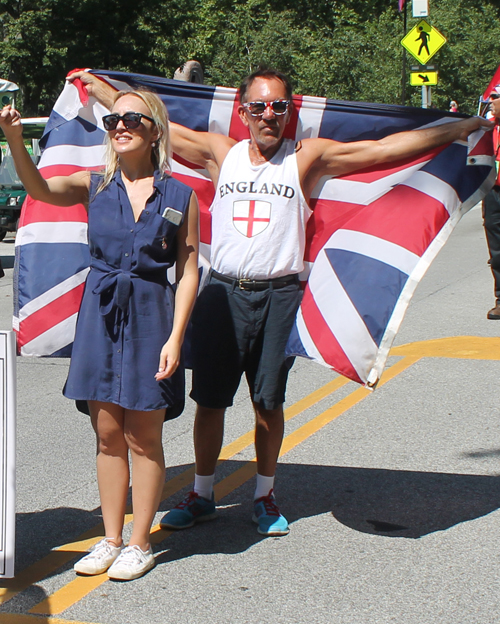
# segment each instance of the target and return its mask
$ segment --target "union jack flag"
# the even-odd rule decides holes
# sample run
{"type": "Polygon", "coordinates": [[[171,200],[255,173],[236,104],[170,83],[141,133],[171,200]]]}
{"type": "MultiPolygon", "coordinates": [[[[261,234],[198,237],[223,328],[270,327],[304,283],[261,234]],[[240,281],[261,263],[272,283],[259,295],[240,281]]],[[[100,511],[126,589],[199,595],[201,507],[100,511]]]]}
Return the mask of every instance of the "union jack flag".
{"type": "MultiPolygon", "coordinates": [[[[335,179],[323,179],[314,190],[310,205],[314,212],[308,225],[304,275],[305,295],[288,346],[288,353],[306,357],[328,366],[359,383],[375,385],[381,374],[391,345],[415,287],[462,215],[490,189],[495,178],[490,135],[477,132],[467,144],[459,141],[405,161],[374,167],[335,179]]],[[[89,264],[86,213],[82,205],[59,209],[28,198],[25,204],[16,241],[14,327],[21,356],[69,356],[79,305],[89,264]]],[[[284,136],[298,140],[311,137],[331,138],[340,141],[378,139],[395,132],[455,121],[458,117],[441,111],[327,100],[319,97],[294,96],[293,114],[284,136]]],[[[104,157],[102,116],[108,111],[76,85],[67,83],[53,110],[42,141],[44,149],[39,167],[43,177],[67,174],[83,169],[101,169],[104,157]]],[[[238,117],[237,90],[108,71],[93,72],[119,90],[140,86],[157,91],[167,106],[171,120],[196,130],[218,132],[242,141],[249,133],[238,117]]],[[[211,232],[209,206],[215,191],[207,173],[174,154],[173,175],[196,190],[201,208],[201,251],[208,259],[211,232]]],[[[249,223],[264,206],[242,207],[235,217],[249,237],[249,223]]],[[[265,227],[265,211],[260,216],[259,227],[265,227]]]]}

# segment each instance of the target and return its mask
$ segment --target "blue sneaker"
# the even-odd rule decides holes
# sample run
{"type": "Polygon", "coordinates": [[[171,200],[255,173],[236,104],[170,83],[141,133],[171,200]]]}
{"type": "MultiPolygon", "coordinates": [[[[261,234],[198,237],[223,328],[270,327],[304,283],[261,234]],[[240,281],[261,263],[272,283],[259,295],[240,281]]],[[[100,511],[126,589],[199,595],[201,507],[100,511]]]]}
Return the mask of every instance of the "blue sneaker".
{"type": "Polygon", "coordinates": [[[268,495],[255,500],[254,503],[254,513],[252,519],[258,526],[258,533],[265,536],[281,536],[289,534],[288,522],[280,512],[274,497],[272,488],[268,495]]]}
{"type": "Polygon", "coordinates": [[[213,493],[211,501],[202,497],[193,491],[191,491],[184,500],[171,510],[167,512],[160,522],[161,529],[184,529],[192,527],[195,523],[207,521],[214,519],[217,515],[213,493]]]}

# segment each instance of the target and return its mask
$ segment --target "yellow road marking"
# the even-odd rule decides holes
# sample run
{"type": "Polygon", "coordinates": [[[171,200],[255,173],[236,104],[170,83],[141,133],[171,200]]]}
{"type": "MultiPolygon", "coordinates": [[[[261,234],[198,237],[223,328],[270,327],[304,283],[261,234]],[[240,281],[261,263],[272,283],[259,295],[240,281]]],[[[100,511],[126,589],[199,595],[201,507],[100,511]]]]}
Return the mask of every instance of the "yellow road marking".
{"type": "Polygon", "coordinates": [[[38,616],[23,614],[18,614],[0,613],[0,624],[91,624],[73,620],[69,620],[57,618],[47,618],[38,616]]]}
{"type": "Polygon", "coordinates": [[[390,354],[392,355],[417,356],[421,358],[426,357],[432,357],[462,359],[495,360],[500,360],[500,338],[492,337],[461,336],[412,343],[392,348],[390,354]]]}
{"type": "MultiPolygon", "coordinates": [[[[284,455],[342,414],[371,394],[371,391],[363,387],[356,390],[290,434],[284,439],[281,449],[280,456],[284,455]]],[[[379,388],[411,366],[421,358],[418,357],[405,357],[385,371],[378,385],[379,388]]]]}
{"type": "Polygon", "coordinates": [[[29,613],[46,615],[59,614],[70,607],[109,579],[106,573],[94,576],[78,576],[64,586],[53,594],[49,596],[29,610],[29,613]]]}

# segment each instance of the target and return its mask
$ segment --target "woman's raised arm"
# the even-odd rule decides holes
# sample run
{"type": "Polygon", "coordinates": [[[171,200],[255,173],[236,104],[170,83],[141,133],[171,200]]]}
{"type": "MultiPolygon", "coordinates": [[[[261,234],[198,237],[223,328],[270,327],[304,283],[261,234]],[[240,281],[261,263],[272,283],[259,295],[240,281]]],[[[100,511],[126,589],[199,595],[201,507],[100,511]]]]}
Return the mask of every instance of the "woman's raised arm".
{"type": "Polygon", "coordinates": [[[88,192],[90,184],[90,173],[86,171],[78,172],[69,176],[58,176],[45,180],[37,169],[25,147],[22,132],[21,116],[18,111],[10,106],[5,106],[0,113],[0,125],[8,142],[16,168],[18,174],[26,190],[31,197],[57,206],[69,206],[80,203],[87,205],[88,201],[88,192]]]}

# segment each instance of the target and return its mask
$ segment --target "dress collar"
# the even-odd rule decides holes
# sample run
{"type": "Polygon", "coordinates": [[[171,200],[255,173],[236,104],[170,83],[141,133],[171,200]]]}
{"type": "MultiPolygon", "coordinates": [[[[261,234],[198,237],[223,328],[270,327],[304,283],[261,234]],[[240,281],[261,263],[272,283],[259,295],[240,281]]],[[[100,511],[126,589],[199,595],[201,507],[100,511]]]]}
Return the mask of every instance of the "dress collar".
{"type": "MultiPolygon", "coordinates": [[[[164,193],[164,187],[165,181],[168,177],[167,173],[162,175],[158,169],[153,172],[153,186],[156,191],[162,194],[164,193]]],[[[113,176],[112,180],[123,189],[125,189],[121,174],[121,170],[118,168],[113,176]]]]}

